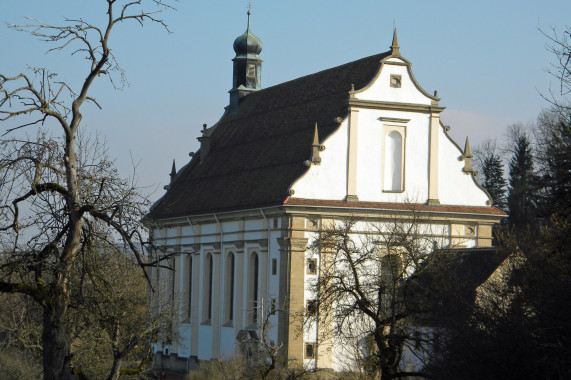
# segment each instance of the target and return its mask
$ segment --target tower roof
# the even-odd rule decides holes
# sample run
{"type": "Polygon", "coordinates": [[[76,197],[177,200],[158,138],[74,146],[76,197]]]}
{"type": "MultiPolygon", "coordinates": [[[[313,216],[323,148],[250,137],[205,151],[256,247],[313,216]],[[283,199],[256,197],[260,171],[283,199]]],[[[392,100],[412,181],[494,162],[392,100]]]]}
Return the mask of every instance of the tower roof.
{"type": "Polygon", "coordinates": [[[251,13],[252,12],[248,11],[248,17],[247,30],[241,35],[234,40],[233,48],[236,54],[236,57],[240,57],[245,56],[258,58],[256,57],[261,53],[262,49],[262,44],[261,40],[250,31],[250,17],[251,13]]]}

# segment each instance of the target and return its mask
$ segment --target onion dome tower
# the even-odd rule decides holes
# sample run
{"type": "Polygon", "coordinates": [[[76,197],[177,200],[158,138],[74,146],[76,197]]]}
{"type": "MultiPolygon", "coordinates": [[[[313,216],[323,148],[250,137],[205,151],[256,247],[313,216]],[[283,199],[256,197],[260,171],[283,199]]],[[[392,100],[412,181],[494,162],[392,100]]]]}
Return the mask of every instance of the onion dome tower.
{"type": "Polygon", "coordinates": [[[241,99],[250,93],[261,89],[261,67],[262,61],[259,56],[262,49],[262,41],[250,31],[250,17],[251,13],[249,9],[247,13],[248,19],[247,30],[241,35],[235,39],[233,46],[236,55],[233,59],[233,86],[230,92],[230,109],[231,113],[237,112],[241,99]]]}

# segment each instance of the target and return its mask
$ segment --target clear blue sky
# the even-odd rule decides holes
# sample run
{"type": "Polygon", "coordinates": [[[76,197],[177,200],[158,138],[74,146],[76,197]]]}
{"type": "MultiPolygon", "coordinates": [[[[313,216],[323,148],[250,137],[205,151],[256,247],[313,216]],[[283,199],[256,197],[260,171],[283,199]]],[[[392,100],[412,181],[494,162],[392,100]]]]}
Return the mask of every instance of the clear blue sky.
{"type": "MultiPolygon", "coordinates": [[[[537,1],[439,1],[373,0],[351,1],[324,0],[252,1],[251,29],[263,42],[262,86],[266,87],[387,50],[391,42],[393,25],[397,26],[401,54],[413,63],[413,71],[420,84],[429,92],[437,90],[445,110],[441,119],[452,126],[451,134],[461,145],[467,134],[474,145],[487,137],[501,137],[504,127],[512,123],[532,121],[546,104],[539,95],[557,84],[545,71],[555,59],[545,49],[547,41],[537,29],[561,28],[571,23],[571,0],[537,1]]],[[[153,199],[160,197],[174,157],[179,168],[189,160],[188,153],[198,148],[197,138],[203,122],[211,125],[218,120],[227,104],[232,78],[233,40],[246,29],[246,1],[196,1],[182,0],[174,5],[179,10],[166,12],[164,17],[173,33],[169,35],[155,25],[119,25],[110,43],[131,84],[122,91],[116,91],[106,82],[97,83],[93,93],[103,107],[102,111],[92,107],[85,111],[84,124],[89,131],[97,131],[107,137],[111,155],[116,157],[119,168],[126,175],[130,174],[131,157],[137,164],[141,185],[159,185],[153,199]]],[[[80,57],[70,57],[70,51],[45,54],[49,44],[36,42],[33,37],[3,27],[0,33],[0,73],[16,74],[24,70],[27,65],[46,66],[72,82],[82,77],[86,69],[80,57]]],[[[64,16],[101,22],[104,13],[105,0],[22,0],[8,3],[4,0],[0,20],[9,23],[25,23],[25,15],[53,24],[61,22],[64,16]]]]}

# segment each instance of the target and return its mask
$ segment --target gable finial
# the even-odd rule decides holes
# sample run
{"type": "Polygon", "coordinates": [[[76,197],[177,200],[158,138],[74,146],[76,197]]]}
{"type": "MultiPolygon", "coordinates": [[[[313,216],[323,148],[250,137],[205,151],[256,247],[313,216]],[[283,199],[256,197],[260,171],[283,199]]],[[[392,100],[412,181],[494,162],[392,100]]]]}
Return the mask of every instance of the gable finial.
{"type": "Polygon", "coordinates": [[[470,148],[469,139],[470,138],[466,137],[464,152],[463,156],[465,163],[463,170],[466,173],[470,173],[474,172],[473,167],[472,169],[471,162],[472,156],[470,148]]]}
{"type": "Polygon", "coordinates": [[[313,140],[312,145],[312,151],[310,160],[305,161],[306,166],[310,166],[311,164],[318,165],[321,163],[321,159],[319,153],[320,151],[324,150],[324,146],[319,143],[318,129],[317,122],[315,124],[313,140]]]}
{"type": "Polygon", "coordinates": [[[320,144],[319,143],[318,131],[317,122],[315,124],[314,135],[313,142],[312,146],[315,147],[315,146],[319,147],[320,144]]]}
{"type": "Polygon", "coordinates": [[[173,162],[170,175],[170,180],[169,184],[164,186],[163,188],[166,190],[169,190],[176,178],[176,168],[175,161],[173,158],[173,162]]]}
{"type": "Polygon", "coordinates": [[[393,34],[393,38],[391,48],[391,54],[399,56],[400,54],[400,49],[398,44],[397,31],[396,27],[395,26],[393,34]]]}
{"type": "Polygon", "coordinates": [[[173,159],[173,162],[171,171],[170,175],[171,179],[171,183],[174,179],[174,176],[175,178],[177,172],[176,169],[175,159],[173,159]]]}

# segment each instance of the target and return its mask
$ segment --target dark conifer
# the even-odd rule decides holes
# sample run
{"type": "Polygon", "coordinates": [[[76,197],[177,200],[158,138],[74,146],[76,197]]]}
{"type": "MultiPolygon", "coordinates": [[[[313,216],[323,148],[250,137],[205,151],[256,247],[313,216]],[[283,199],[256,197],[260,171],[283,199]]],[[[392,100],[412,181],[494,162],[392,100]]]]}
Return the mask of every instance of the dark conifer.
{"type": "Polygon", "coordinates": [[[526,226],[535,224],[536,218],[537,190],[539,181],[534,171],[534,166],[532,150],[530,142],[525,134],[520,134],[516,140],[516,144],[513,155],[509,164],[509,194],[507,200],[509,211],[508,223],[517,229],[524,229],[526,226]]]}
{"type": "Polygon", "coordinates": [[[540,133],[538,137],[539,142],[538,151],[538,160],[540,164],[542,184],[543,186],[542,197],[540,205],[540,214],[547,219],[554,215],[565,218],[571,219],[571,112],[568,116],[560,112],[561,108],[544,112],[539,119],[539,129],[540,133]]]}
{"type": "Polygon", "coordinates": [[[504,177],[504,171],[500,157],[492,153],[485,158],[482,164],[482,173],[484,177],[483,187],[487,190],[492,199],[492,205],[500,209],[505,210],[506,208],[506,181],[504,177]]]}

